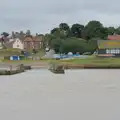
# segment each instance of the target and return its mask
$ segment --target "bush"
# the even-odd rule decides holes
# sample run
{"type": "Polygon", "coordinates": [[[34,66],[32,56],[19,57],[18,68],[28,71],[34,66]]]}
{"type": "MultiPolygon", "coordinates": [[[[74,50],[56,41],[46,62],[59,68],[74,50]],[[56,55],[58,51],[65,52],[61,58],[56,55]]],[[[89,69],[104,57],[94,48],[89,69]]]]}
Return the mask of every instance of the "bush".
{"type": "Polygon", "coordinates": [[[86,52],[94,53],[95,49],[96,51],[97,46],[96,41],[92,41],[88,42],[86,40],[74,38],[69,38],[71,39],[68,39],[62,42],[60,49],[60,52],[65,53],[71,52],[75,53],[80,52],[78,53],[82,54],[86,52]]]}
{"type": "Polygon", "coordinates": [[[5,55],[4,60],[10,60],[10,56],[6,56],[5,55]]]}

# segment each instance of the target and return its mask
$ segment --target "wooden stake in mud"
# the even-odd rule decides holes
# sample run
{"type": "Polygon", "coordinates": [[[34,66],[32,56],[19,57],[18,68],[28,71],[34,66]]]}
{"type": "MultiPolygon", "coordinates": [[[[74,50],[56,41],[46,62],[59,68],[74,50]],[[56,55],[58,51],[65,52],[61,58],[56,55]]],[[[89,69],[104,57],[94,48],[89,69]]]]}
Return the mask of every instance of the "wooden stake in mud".
{"type": "Polygon", "coordinates": [[[10,65],[10,73],[12,70],[12,65],[10,65]]]}

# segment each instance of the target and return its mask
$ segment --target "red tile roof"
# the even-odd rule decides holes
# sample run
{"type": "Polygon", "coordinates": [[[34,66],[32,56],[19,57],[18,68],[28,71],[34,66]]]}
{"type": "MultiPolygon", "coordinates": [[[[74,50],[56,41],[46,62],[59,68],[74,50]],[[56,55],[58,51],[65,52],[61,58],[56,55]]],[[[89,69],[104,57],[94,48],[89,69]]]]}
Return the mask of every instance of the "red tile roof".
{"type": "Polygon", "coordinates": [[[108,40],[120,40],[120,35],[109,35],[108,38],[108,40]]]}

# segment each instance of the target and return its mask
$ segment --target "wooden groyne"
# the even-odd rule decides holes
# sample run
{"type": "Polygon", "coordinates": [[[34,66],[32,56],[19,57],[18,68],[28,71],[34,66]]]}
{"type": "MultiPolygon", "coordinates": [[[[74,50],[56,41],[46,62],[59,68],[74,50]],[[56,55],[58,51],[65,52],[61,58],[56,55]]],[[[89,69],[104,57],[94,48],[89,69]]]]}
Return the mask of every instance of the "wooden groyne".
{"type": "Polygon", "coordinates": [[[65,72],[64,66],[59,64],[53,63],[52,62],[49,66],[49,70],[54,73],[57,74],[64,74],[65,72]]]}
{"type": "Polygon", "coordinates": [[[70,69],[120,69],[120,65],[97,65],[87,64],[83,65],[85,64],[80,65],[76,64],[77,65],[73,64],[65,64],[53,63],[49,65],[49,70],[54,73],[59,74],[64,74],[65,72],[65,70],[70,69]]]}
{"type": "Polygon", "coordinates": [[[0,74],[1,75],[12,75],[24,72],[27,70],[30,70],[31,68],[31,66],[25,66],[22,64],[19,65],[14,67],[11,65],[10,65],[3,69],[1,67],[0,74]]]}

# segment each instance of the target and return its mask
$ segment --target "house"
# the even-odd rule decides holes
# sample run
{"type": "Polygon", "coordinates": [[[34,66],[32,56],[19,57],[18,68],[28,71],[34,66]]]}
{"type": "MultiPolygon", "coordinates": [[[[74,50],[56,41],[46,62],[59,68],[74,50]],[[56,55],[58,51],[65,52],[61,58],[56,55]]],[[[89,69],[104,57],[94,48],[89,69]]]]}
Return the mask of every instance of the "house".
{"type": "Polygon", "coordinates": [[[11,42],[6,42],[3,44],[5,48],[9,49],[13,48],[13,45],[14,41],[9,41],[11,42]]]}
{"type": "Polygon", "coordinates": [[[14,42],[13,43],[13,48],[15,48],[23,50],[24,48],[24,44],[23,44],[22,40],[21,40],[17,38],[16,38],[14,42]]]}
{"type": "Polygon", "coordinates": [[[23,50],[24,49],[24,45],[22,41],[23,40],[21,40],[17,38],[13,39],[8,42],[4,43],[4,46],[7,48],[14,48],[23,50]]]}
{"type": "Polygon", "coordinates": [[[24,49],[27,50],[34,50],[32,49],[38,50],[42,48],[43,46],[43,38],[40,36],[26,36],[24,40],[24,49]]]}
{"type": "Polygon", "coordinates": [[[98,40],[98,56],[103,56],[116,57],[120,57],[120,40],[98,40]]]}

